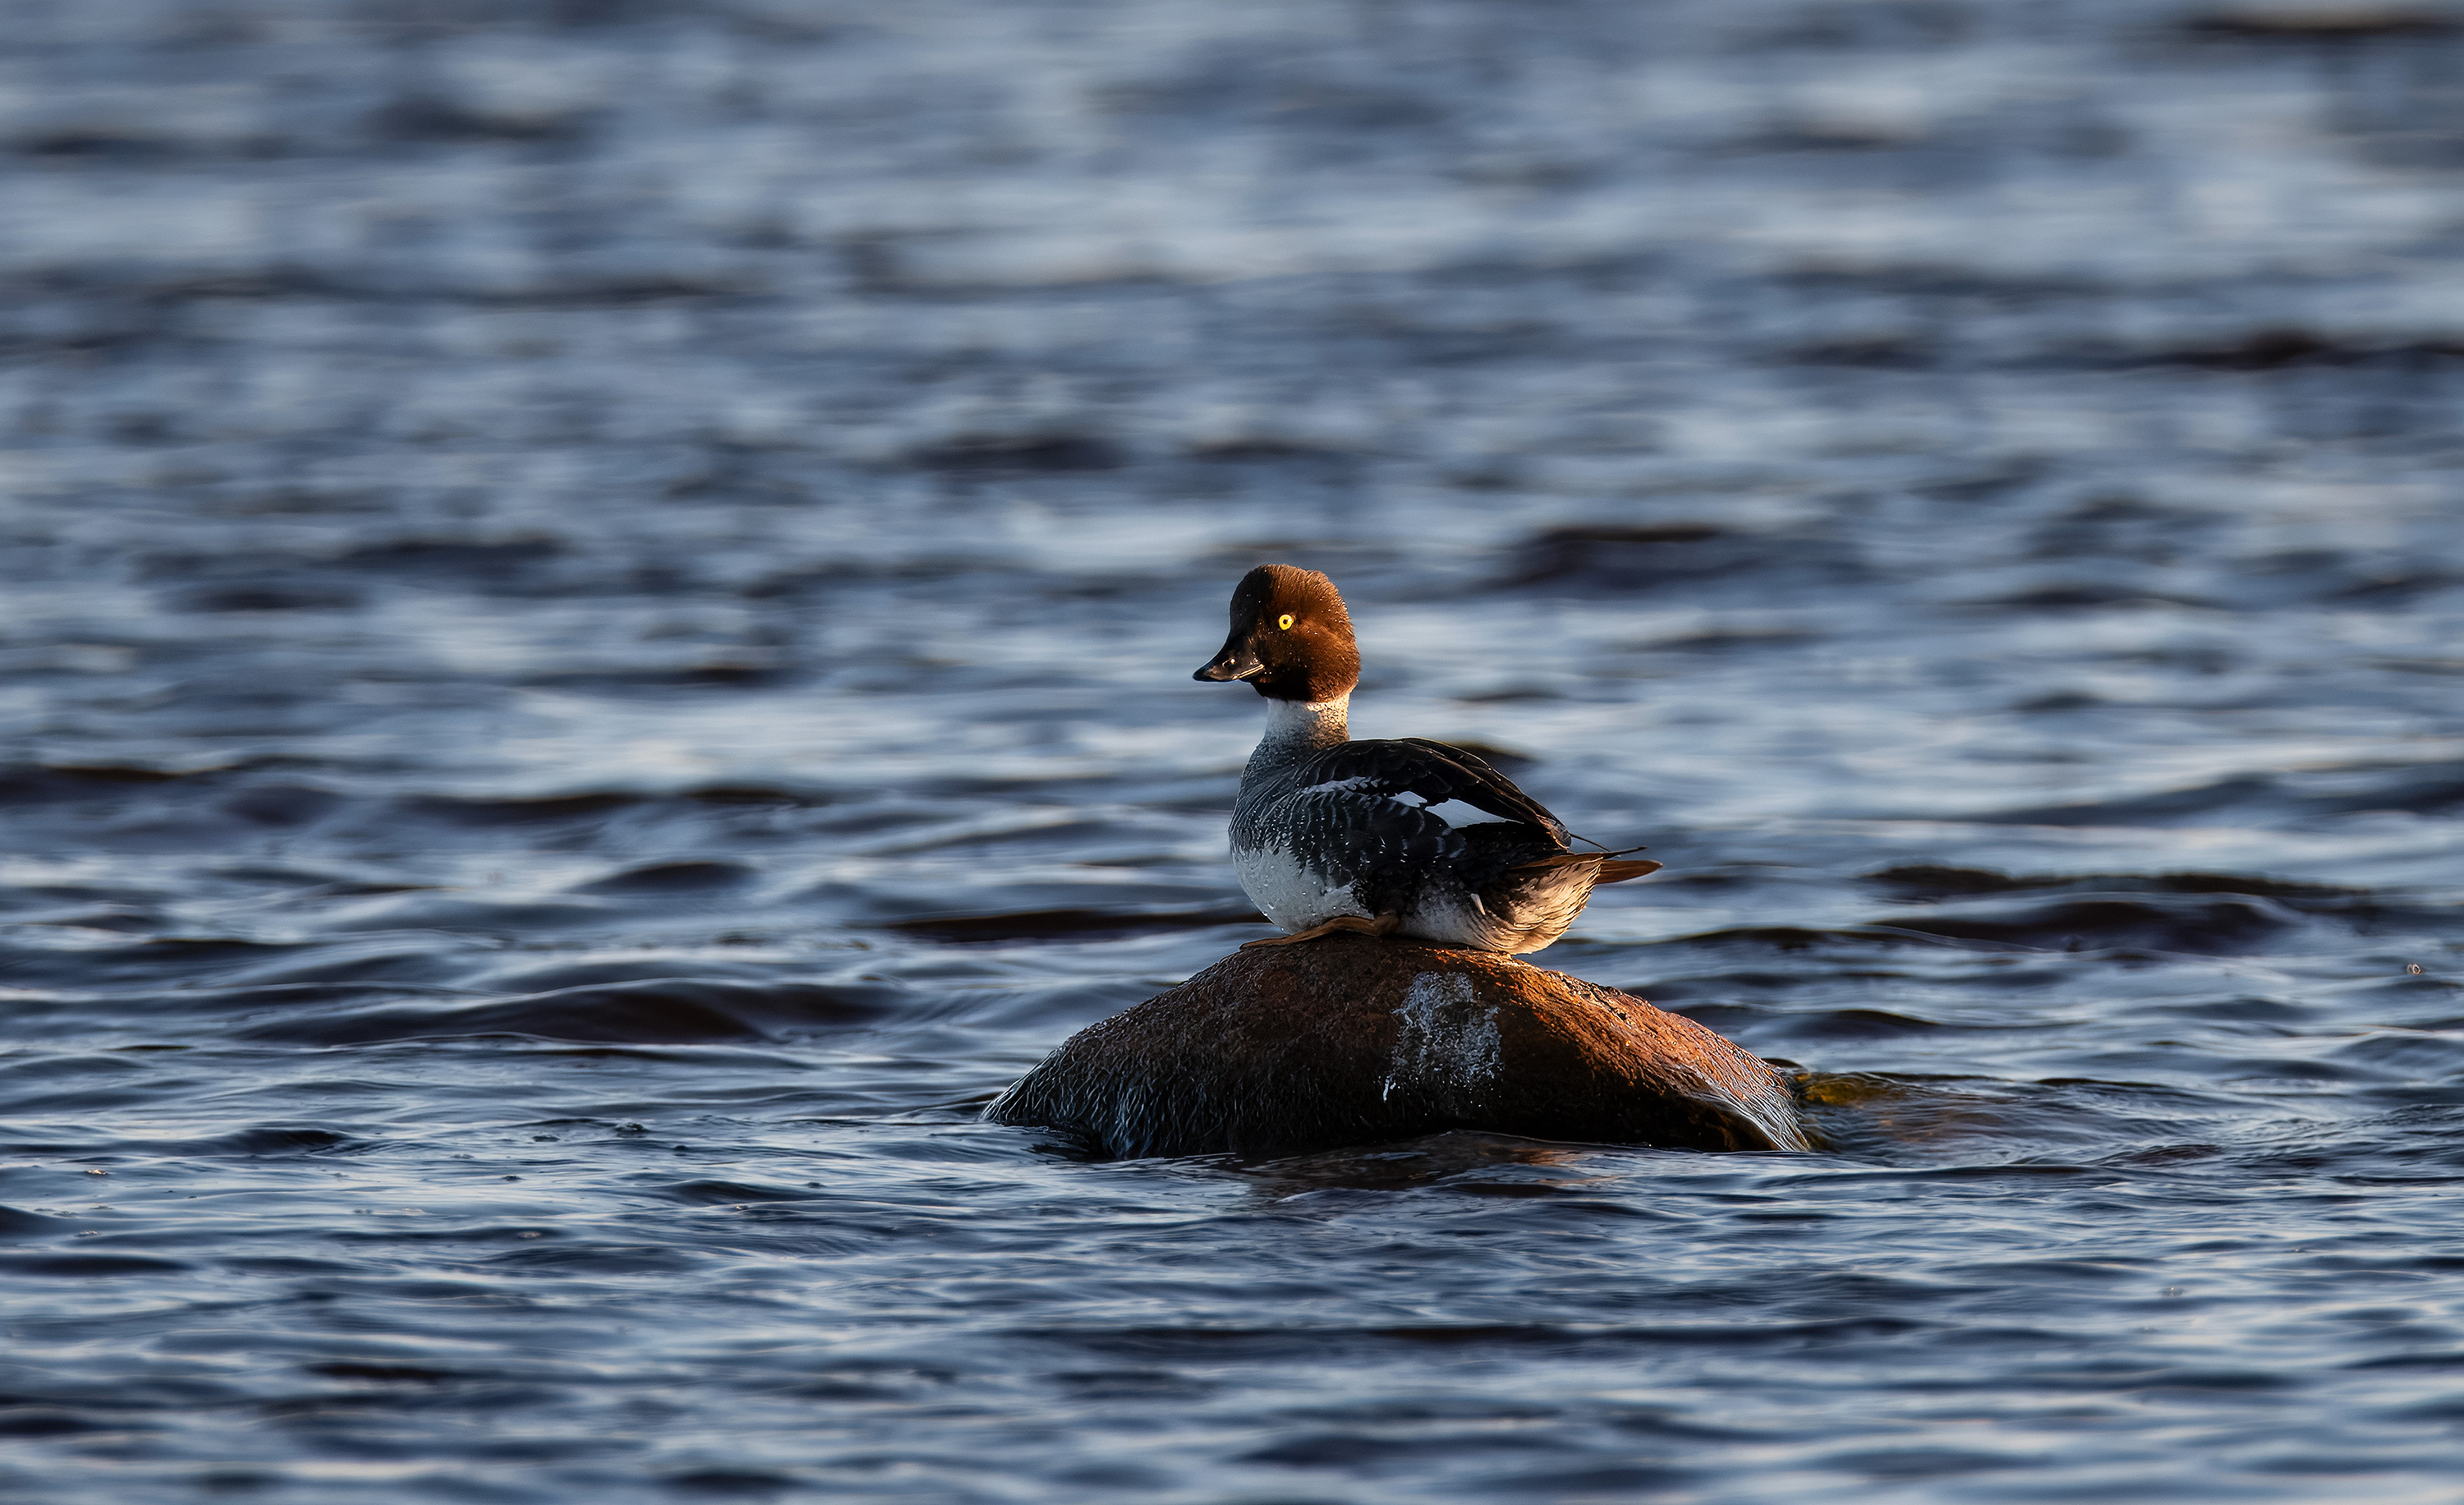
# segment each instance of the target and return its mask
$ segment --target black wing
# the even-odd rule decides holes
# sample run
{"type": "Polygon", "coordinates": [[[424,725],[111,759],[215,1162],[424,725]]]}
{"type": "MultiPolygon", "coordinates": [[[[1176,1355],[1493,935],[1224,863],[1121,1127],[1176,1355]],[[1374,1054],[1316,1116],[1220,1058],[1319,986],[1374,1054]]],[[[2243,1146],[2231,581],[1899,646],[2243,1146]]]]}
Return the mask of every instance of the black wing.
{"type": "Polygon", "coordinates": [[[1298,787],[1272,812],[1273,831],[1263,836],[1308,853],[1326,880],[1353,886],[1354,897],[1376,914],[1409,905],[1430,878],[1441,874],[1478,894],[1508,869],[1568,852],[1567,833],[1553,816],[1481,760],[1441,743],[1418,740],[1348,742],[1321,751],[1298,770],[1298,787]],[[1456,801],[1496,818],[1463,823],[1460,812],[1441,809],[1456,801]]]}
{"type": "MultiPolygon", "coordinates": [[[[1347,784],[1360,794],[1383,797],[1409,806],[1400,796],[1416,796],[1422,808],[1459,801],[1512,824],[1535,830],[1518,833],[1562,852],[1569,845],[1568,831],[1553,815],[1482,759],[1447,744],[1423,739],[1346,742],[1321,753],[1309,765],[1309,784],[1347,784]]],[[[1478,831],[1489,823],[1464,829],[1478,831]]]]}

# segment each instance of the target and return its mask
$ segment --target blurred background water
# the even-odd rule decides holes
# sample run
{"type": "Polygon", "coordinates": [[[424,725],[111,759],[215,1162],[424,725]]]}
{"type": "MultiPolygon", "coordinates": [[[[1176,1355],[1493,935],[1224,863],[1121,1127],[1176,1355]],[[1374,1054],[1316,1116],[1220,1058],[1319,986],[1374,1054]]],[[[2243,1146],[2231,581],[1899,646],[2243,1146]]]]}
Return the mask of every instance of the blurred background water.
{"type": "Polygon", "coordinates": [[[2055,0],[1015,4],[600,0],[11,0],[0,68],[0,1493],[47,1501],[1898,1499],[2453,1500],[2464,1461],[2464,11],[2055,0]],[[1087,1163],[975,1111],[1056,1042],[1262,934],[1228,869],[1222,830],[1258,701],[1193,682],[1239,573],[1269,559],[1327,569],[1350,595],[1369,662],[1354,728],[1479,742],[1585,833],[1650,845],[1665,874],[1608,891],[1544,963],[1661,1001],[1804,1072],[1827,1152],[1726,1157],[1460,1136],[1287,1161],[1087,1163]]]}

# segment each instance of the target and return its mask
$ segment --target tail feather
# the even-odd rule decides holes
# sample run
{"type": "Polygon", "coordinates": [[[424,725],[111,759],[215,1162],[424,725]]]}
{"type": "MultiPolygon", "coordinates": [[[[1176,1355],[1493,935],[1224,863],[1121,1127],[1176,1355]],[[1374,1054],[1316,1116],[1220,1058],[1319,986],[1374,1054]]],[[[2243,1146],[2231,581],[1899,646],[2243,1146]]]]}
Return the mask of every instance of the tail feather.
{"type": "Polygon", "coordinates": [[[1639,877],[1660,870],[1663,864],[1648,860],[1603,860],[1595,853],[1571,853],[1552,856],[1516,865],[1508,872],[1530,873],[1548,869],[1596,864],[1595,885],[1618,882],[1639,877]]]}
{"type": "Polygon", "coordinates": [[[1518,955],[1543,948],[1562,936],[1586,905],[1597,884],[1639,877],[1660,868],[1658,862],[1605,859],[1599,854],[1565,852],[1516,865],[1504,871],[1471,897],[1487,922],[1488,938],[1474,943],[1518,955]]]}

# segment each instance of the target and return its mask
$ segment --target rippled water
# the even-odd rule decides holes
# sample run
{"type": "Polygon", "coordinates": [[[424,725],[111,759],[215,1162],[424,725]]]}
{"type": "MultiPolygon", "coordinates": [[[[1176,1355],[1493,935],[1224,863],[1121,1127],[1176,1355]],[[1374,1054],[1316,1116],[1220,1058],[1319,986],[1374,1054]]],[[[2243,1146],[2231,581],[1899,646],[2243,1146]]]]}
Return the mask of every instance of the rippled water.
{"type": "Polygon", "coordinates": [[[913,5],[98,0],[8,7],[0,102],[0,1490],[41,1500],[1263,1499],[2453,1499],[2464,1462],[2464,20],[2440,11],[2220,11],[2113,3],[913,5]],[[1357,730],[1483,742],[1584,833],[1650,846],[1668,873],[1604,892],[1548,963],[1659,1000],[1803,1071],[1825,1153],[1715,1156],[1462,1136],[1278,1162],[1084,1162],[974,1113],[1048,1048],[1254,937],[1222,834],[1258,702],[1190,679],[1242,569],[1276,558],[1332,572],[1364,631],[1357,730]]]}

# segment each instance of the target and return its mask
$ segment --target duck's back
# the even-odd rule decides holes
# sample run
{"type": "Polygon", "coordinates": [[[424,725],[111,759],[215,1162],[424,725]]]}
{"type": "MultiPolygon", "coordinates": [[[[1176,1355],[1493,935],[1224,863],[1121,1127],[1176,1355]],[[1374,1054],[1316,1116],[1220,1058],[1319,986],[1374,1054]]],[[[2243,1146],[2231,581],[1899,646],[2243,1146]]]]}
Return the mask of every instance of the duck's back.
{"type": "Polygon", "coordinates": [[[1564,828],[1483,760],[1442,743],[1411,739],[1344,742],[1280,760],[1263,757],[1245,773],[1230,836],[1243,889],[1279,926],[1295,931],[1341,915],[1398,915],[1405,934],[1495,950],[1521,929],[1508,916],[1488,914],[1487,896],[1518,886],[1507,876],[1515,870],[1569,852],[1564,828]]]}

